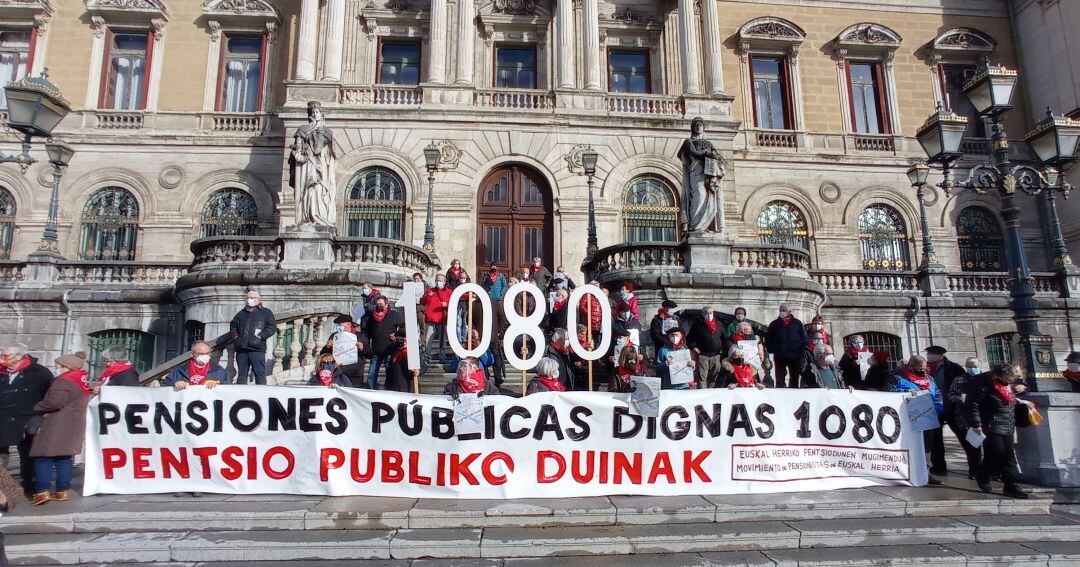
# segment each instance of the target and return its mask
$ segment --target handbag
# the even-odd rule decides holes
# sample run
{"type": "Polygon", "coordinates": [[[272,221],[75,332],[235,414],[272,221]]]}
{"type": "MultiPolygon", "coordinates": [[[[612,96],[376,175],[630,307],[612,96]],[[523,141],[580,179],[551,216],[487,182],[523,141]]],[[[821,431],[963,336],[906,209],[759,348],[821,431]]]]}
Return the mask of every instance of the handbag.
{"type": "MultiPolygon", "coordinates": [[[[1015,407],[1015,423],[1016,427],[1026,428],[1036,424],[1032,418],[1032,411],[1026,403],[1018,402],[1015,407]]],[[[1041,414],[1040,416],[1040,422],[1041,420],[1041,414]]]]}

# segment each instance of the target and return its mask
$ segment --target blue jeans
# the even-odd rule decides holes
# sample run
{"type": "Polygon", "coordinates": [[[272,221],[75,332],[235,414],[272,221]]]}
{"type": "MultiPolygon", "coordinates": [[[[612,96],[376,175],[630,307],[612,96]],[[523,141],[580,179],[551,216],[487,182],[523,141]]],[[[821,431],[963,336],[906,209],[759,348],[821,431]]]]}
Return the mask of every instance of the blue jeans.
{"type": "Polygon", "coordinates": [[[55,471],[55,488],[57,492],[69,490],[73,474],[73,457],[68,456],[64,457],[40,457],[34,458],[35,478],[35,492],[48,492],[52,487],[55,471]]]}
{"type": "Polygon", "coordinates": [[[376,389],[380,367],[384,363],[388,363],[390,356],[373,356],[370,362],[368,377],[368,384],[370,389],[376,389]]]}

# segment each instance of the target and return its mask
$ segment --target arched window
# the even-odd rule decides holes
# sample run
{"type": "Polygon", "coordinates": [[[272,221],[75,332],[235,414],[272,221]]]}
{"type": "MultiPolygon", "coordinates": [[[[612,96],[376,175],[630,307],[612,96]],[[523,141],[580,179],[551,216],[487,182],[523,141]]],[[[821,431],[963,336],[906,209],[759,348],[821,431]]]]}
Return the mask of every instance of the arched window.
{"type": "Polygon", "coordinates": [[[885,351],[890,354],[890,359],[889,363],[890,369],[895,370],[901,362],[905,360],[900,337],[891,334],[879,332],[861,332],[859,333],[853,333],[845,337],[844,342],[845,345],[849,344],[852,337],[856,335],[861,335],[864,339],[866,348],[871,352],[885,351]]]}
{"type": "Polygon", "coordinates": [[[905,222],[899,212],[893,207],[883,204],[874,204],[867,207],[859,217],[859,231],[863,268],[871,270],[903,270],[910,268],[908,240],[905,222]]]}
{"type": "Polygon", "coordinates": [[[83,207],[80,256],[84,260],[112,260],[127,261],[134,260],[135,256],[139,214],[138,202],[130,192],[120,187],[107,187],[94,192],[83,207]]]}
{"type": "Polygon", "coordinates": [[[136,371],[141,374],[152,368],[154,364],[154,355],[155,339],[154,335],[136,330],[124,329],[117,329],[96,332],[90,334],[90,355],[89,360],[91,377],[96,378],[104,370],[103,353],[107,348],[114,346],[121,346],[126,350],[128,357],[136,371]]]}
{"type": "Polygon", "coordinates": [[[623,220],[626,242],[674,242],[678,241],[679,209],[673,188],[666,180],[654,175],[643,175],[632,180],[627,190],[623,208],[623,220]]]}
{"type": "Polygon", "coordinates": [[[225,188],[214,192],[206,202],[202,211],[201,224],[201,237],[207,237],[233,235],[242,236],[254,236],[257,229],[257,207],[251,195],[241,189],[235,188],[225,188]]]}
{"type": "Polygon", "coordinates": [[[776,200],[769,203],[763,208],[758,217],[757,224],[760,241],[764,245],[787,246],[809,250],[807,223],[801,211],[789,202],[776,200]]]}
{"type": "Polygon", "coordinates": [[[373,237],[399,240],[403,238],[405,203],[405,195],[403,183],[397,175],[384,167],[371,167],[361,171],[352,179],[347,190],[347,199],[345,203],[345,234],[349,237],[373,237]]]}
{"type": "Polygon", "coordinates": [[[1012,332],[994,334],[985,338],[985,346],[987,354],[987,363],[992,366],[998,364],[1016,364],[1019,358],[1019,334],[1012,332]]]}
{"type": "Polygon", "coordinates": [[[196,320],[187,320],[184,325],[185,343],[189,348],[196,342],[205,340],[205,324],[196,320]]]}
{"type": "Polygon", "coordinates": [[[957,218],[957,233],[962,271],[1005,271],[1004,252],[1004,240],[1000,226],[992,212],[982,207],[972,206],[964,209],[957,218]]]}
{"type": "Polygon", "coordinates": [[[7,189],[0,187],[0,259],[9,259],[13,237],[16,209],[16,205],[13,197],[7,189]]]}

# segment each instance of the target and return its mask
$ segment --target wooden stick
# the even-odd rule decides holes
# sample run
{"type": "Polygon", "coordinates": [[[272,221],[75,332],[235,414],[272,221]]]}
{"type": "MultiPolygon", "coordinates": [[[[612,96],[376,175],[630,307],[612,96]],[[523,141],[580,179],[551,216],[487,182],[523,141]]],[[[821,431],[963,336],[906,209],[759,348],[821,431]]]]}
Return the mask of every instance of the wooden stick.
{"type": "MultiPolygon", "coordinates": [[[[527,384],[527,372],[523,370],[521,372],[522,396],[526,396],[527,384]]],[[[520,313],[523,319],[525,317],[526,305],[526,294],[520,294],[521,302],[521,308],[520,313]]],[[[527,351],[527,346],[526,335],[522,335],[522,343],[520,356],[524,359],[527,351]]]]}
{"type": "Polygon", "coordinates": [[[472,342],[472,335],[471,337],[474,322],[473,321],[473,305],[474,295],[469,292],[468,299],[467,330],[466,343],[467,341],[467,350],[472,350],[473,347],[472,342]]]}
{"type": "MultiPolygon", "coordinates": [[[[587,294],[587,333],[589,349],[591,351],[593,347],[592,332],[592,316],[591,309],[593,296],[591,294],[587,294]]],[[[593,380],[593,362],[591,359],[588,363],[588,387],[590,392],[592,392],[594,387],[593,380]]]]}
{"type": "Polygon", "coordinates": [[[415,394],[419,395],[420,393],[418,377],[419,375],[419,370],[412,370],[413,385],[415,394]]]}

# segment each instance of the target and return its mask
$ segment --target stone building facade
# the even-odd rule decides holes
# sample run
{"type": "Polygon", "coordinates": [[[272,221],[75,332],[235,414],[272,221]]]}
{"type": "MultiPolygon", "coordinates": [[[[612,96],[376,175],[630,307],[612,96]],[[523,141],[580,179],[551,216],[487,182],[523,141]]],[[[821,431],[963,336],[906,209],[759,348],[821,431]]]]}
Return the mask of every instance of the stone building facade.
{"type": "MultiPolygon", "coordinates": [[[[998,198],[932,189],[926,201],[929,228],[944,272],[923,271],[919,206],[904,171],[923,154],[913,135],[938,104],[962,115],[971,109],[959,90],[982,56],[1025,73],[1029,63],[1014,44],[1010,2],[1003,0],[878,0],[803,0],[795,4],[763,0],[430,0],[0,0],[0,44],[13,77],[45,69],[74,107],[56,132],[78,150],[63,178],[58,209],[62,260],[33,257],[47,215],[52,167],[40,162],[23,174],[12,164],[0,166],[4,255],[0,268],[0,323],[47,358],[62,350],[98,350],[113,341],[131,345],[146,368],[184,351],[192,338],[223,333],[247,285],[257,286],[281,320],[275,362],[285,368],[313,349],[326,313],[349,311],[359,281],[371,281],[391,294],[415,270],[430,276],[458,257],[471,271],[491,260],[516,271],[532,255],[608,285],[636,281],[648,317],[666,296],[687,307],[711,304],[724,313],[744,304],[751,318],[768,322],[783,299],[804,319],[821,312],[833,337],[872,333],[871,345],[903,356],[935,342],[962,356],[1008,361],[1014,344],[998,198]],[[305,122],[308,101],[319,101],[336,138],[338,227],[322,258],[289,257],[286,232],[296,221],[288,158],[295,130],[305,122]],[[727,162],[723,191],[725,232],[708,264],[685,248],[679,215],[680,147],[697,115],[727,162]],[[600,251],[587,255],[589,181],[580,164],[587,146],[600,154],[592,189],[600,251]],[[441,155],[432,178],[434,249],[423,250],[429,180],[423,150],[433,143],[441,155]]],[[[1023,240],[1036,280],[1044,327],[1060,360],[1074,345],[1077,277],[1050,257],[1042,200],[1025,201],[1023,240]]],[[[985,130],[973,121],[962,167],[986,158],[985,130]]],[[[1005,122],[1012,138],[1020,140],[1034,122],[1028,112],[1016,111],[1005,122]]],[[[1018,109],[1039,97],[1020,89],[1018,109]]],[[[1029,157],[1020,141],[1012,145],[1018,159],[1029,157]]]]}

